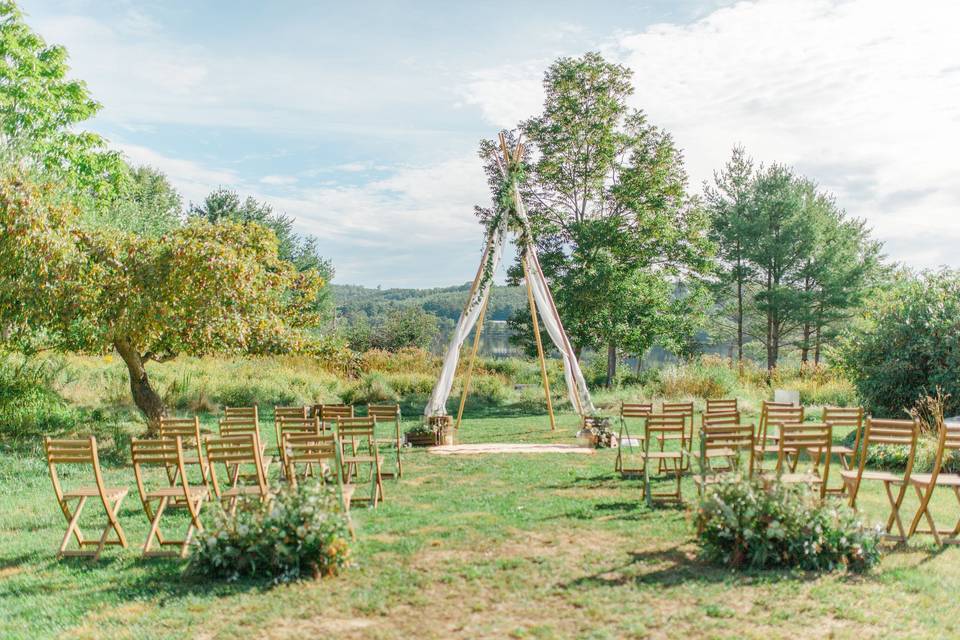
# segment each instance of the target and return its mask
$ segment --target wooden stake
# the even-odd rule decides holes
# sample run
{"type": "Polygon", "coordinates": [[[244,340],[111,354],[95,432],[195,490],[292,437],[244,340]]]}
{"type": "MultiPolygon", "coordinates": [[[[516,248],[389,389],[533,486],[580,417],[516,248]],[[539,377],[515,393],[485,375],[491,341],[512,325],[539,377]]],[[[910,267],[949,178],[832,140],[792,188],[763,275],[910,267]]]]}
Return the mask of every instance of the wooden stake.
{"type": "Polygon", "coordinates": [[[455,425],[455,429],[459,429],[461,422],[466,400],[469,390],[475,361],[478,351],[480,336],[484,320],[486,310],[490,296],[489,294],[485,299],[475,327],[475,336],[466,373],[465,373],[462,392],[455,425]]]}
{"type": "Polygon", "coordinates": [[[527,288],[528,299],[530,308],[534,334],[539,358],[548,413],[550,421],[551,431],[555,430],[555,419],[552,407],[552,403],[543,347],[540,334],[538,316],[525,256],[522,261],[527,288]]]}

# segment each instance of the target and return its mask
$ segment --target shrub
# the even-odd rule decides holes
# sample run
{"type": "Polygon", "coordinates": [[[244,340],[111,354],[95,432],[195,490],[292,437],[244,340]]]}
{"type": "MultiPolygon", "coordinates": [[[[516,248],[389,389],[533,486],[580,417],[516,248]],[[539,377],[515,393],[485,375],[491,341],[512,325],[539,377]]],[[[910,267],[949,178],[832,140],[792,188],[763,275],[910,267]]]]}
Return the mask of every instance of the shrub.
{"type": "Polygon", "coordinates": [[[473,375],[469,390],[469,399],[483,404],[494,405],[498,405],[506,401],[510,395],[510,391],[505,383],[499,378],[494,376],[480,375],[473,375]]]}
{"type": "Polygon", "coordinates": [[[360,356],[360,369],[366,373],[372,372],[436,374],[440,367],[440,360],[423,349],[414,347],[406,347],[395,352],[379,349],[372,349],[365,352],[360,356]]]}
{"type": "Polygon", "coordinates": [[[304,577],[335,576],[350,564],[349,530],[347,516],[341,511],[335,489],[332,485],[319,482],[304,482],[297,489],[285,488],[267,504],[251,499],[241,503],[234,517],[221,509],[215,510],[214,520],[198,535],[192,546],[188,569],[191,575],[232,580],[242,577],[269,578],[278,582],[295,580],[304,577]]]}
{"type": "Polygon", "coordinates": [[[867,407],[875,416],[899,417],[919,399],[931,393],[939,386],[952,397],[945,410],[948,416],[960,410],[960,378],[955,374],[960,368],[960,272],[944,270],[913,275],[901,276],[895,284],[882,290],[871,301],[865,312],[863,321],[852,325],[841,341],[834,357],[849,375],[867,407]]]}
{"type": "Polygon", "coordinates": [[[370,373],[363,376],[361,380],[346,390],[341,396],[343,401],[348,404],[366,404],[398,400],[398,395],[385,375],[380,373],[370,373]]]}
{"type": "Polygon", "coordinates": [[[796,568],[813,571],[831,571],[842,568],[858,572],[867,570],[879,561],[879,532],[862,526],[854,512],[845,506],[829,502],[821,503],[805,488],[785,485],[775,482],[765,486],[757,481],[731,479],[709,489],[696,514],[697,539],[703,556],[708,561],[739,569],[796,568]]]}
{"type": "Polygon", "coordinates": [[[80,412],[66,403],[52,388],[53,378],[60,365],[52,361],[31,361],[25,359],[17,364],[11,356],[0,360],[0,436],[11,438],[23,438],[66,431],[76,427],[81,418],[80,412]]]}
{"type": "Polygon", "coordinates": [[[729,396],[738,385],[737,371],[721,358],[710,356],[703,356],[684,365],[671,365],[662,371],[660,377],[660,389],[663,397],[678,398],[684,397],[715,398],[729,396]]]}

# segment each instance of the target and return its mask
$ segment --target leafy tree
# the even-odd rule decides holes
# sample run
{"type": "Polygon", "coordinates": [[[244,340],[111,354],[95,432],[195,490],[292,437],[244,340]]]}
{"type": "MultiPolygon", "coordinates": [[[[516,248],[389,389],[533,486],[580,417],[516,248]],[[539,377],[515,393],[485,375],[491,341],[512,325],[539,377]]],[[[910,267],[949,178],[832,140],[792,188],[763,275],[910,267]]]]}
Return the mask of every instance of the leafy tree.
{"type": "MultiPolygon", "coordinates": [[[[270,205],[259,201],[249,196],[242,200],[236,192],[221,187],[212,192],[198,205],[191,205],[188,215],[215,223],[226,221],[245,224],[251,223],[264,226],[273,231],[277,238],[280,259],[290,262],[302,271],[314,270],[320,273],[327,283],[334,277],[333,265],[329,260],[321,256],[318,242],[315,238],[298,236],[293,229],[294,220],[285,214],[274,212],[270,205]]],[[[325,285],[319,293],[315,305],[322,316],[331,316],[333,304],[329,289],[325,285]]]]}
{"type": "Polygon", "coordinates": [[[16,326],[42,330],[51,347],[97,353],[115,348],[127,365],[134,402],[153,426],[167,409],[151,385],[145,365],[185,354],[199,355],[235,352],[272,353],[298,349],[307,337],[304,329],[316,323],[313,303],[323,280],[316,271],[297,271],[292,264],[279,258],[276,236],[260,224],[210,223],[197,220],[156,238],[111,228],[87,228],[82,224],[79,209],[49,184],[38,183],[16,172],[0,179],[0,320],[16,326]]]}
{"type": "Polygon", "coordinates": [[[91,118],[100,108],[100,104],[91,98],[85,84],[81,81],[68,79],[67,51],[62,47],[49,45],[29,28],[16,4],[9,0],[0,0],[0,142],[4,147],[17,149],[19,154],[58,176],[71,186],[99,200],[110,200],[120,190],[127,177],[126,168],[118,153],[106,149],[105,141],[99,135],[78,129],[77,125],[91,118]]]}
{"type": "Polygon", "coordinates": [[[382,328],[380,342],[380,347],[391,351],[395,351],[407,347],[429,348],[437,333],[437,318],[417,307],[405,307],[391,312],[387,317],[382,328]]]}
{"type": "Polygon", "coordinates": [[[750,235],[750,201],[753,187],[754,169],[753,162],[739,145],[733,149],[731,158],[720,172],[714,172],[714,184],[705,188],[706,202],[711,221],[711,238],[718,249],[717,281],[714,286],[715,296],[719,303],[722,315],[732,317],[734,328],[734,341],[737,351],[737,361],[742,366],[744,352],[745,326],[748,310],[750,284],[754,266],[748,259],[748,248],[753,239],[750,235]],[[732,310],[729,299],[731,288],[733,292],[732,310]]]}
{"type": "Polygon", "coordinates": [[[93,227],[110,227],[143,235],[158,236],[171,231],[183,223],[183,206],[181,197],[161,171],[148,166],[141,166],[130,170],[129,179],[125,184],[121,193],[114,199],[110,208],[87,208],[84,215],[85,221],[93,227]]]}
{"type": "Polygon", "coordinates": [[[766,349],[767,369],[772,370],[777,366],[781,347],[786,337],[799,326],[806,300],[802,290],[802,268],[814,245],[808,185],[797,179],[791,170],[781,165],[773,165],[758,175],[753,189],[746,228],[753,240],[748,247],[747,256],[754,266],[754,274],[758,290],[754,297],[756,307],[760,315],[760,329],[758,337],[766,349]]]}
{"type": "MultiPolygon", "coordinates": [[[[579,58],[560,58],[546,72],[544,82],[546,96],[543,112],[519,126],[538,154],[526,157],[528,181],[523,193],[542,266],[576,351],[588,346],[608,351],[608,384],[615,378],[618,351],[642,353],[656,340],[671,340],[688,327],[671,312],[673,287],[664,285],[682,276],[695,288],[697,277],[708,267],[709,247],[706,237],[706,220],[695,200],[688,196],[681,155],[668,134],[648,123],[642,112],[627,108],[626,100],[633,91],[630,69],[608,62],[595,52],[579,58]]],[[[487,173],[495,193],[499,187],[495,145],[488,141],[481,144],[480,153],[487,161],[487,173]]],[[[515,283],[522,275],[516,267],[509,272],[515,283]]],[[[479,208],[478,215],[484,220],[490,212],[479,208]]]]}
{"type": "Polygon", "coordinates": [[[917,274],[902,273],[868,300],[862,319],[848,326],[833,357],[851,378],[868,410],[876,416],[902,417],[922,396],[934,394],[939,386],[950,396],[946,410],[948,416],[960,411],[960,378],[956,375],[960,368],[960,272],[949,270],[917,274]]]}

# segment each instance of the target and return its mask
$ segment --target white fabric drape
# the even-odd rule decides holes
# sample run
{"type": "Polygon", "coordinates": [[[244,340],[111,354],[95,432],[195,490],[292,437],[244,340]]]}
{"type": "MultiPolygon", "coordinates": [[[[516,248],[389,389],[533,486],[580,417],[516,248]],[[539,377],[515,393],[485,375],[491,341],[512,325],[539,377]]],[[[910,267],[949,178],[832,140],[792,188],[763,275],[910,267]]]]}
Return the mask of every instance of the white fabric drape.
{"type": "MultiPolygon", "coordinates": [[[[592,415],[595,411],[588,389],[572,347],[565,333],[548,286],[536,256],[535,248],[531,244],[523,256],[536,307],[552,341],[562,356],[567,393],[574,410],[581,415],[592,415]]],[[[464,314],[459,318],[445,356],[442,370],[423,414],[428,417],[446,415],[446,405],[456,372],[460,348],[476,324],[485,300],[490,293],[492,277],[483,282],[482,276],[477,276],[483,284],[476,288],[464,314]]],[[[479,274],[484,272],[491,251],[494,272],[500,261],[508,230],[508,216],[504,214],[483,255],[479,274]]],[[[516,184],[514,190],[515,212],[525,234],[529,236],[527,216],[516,184]]]]}
{"type": "Polygon", "coordinates": [[[450,393],[456,372],[461,346],[476,324],[492,284],[492,277],[483,282],[482,274],[486,269],[490,257],[491,274],[496,271],[500,261],[507,234],[507,216],[503,216],[500,224],[483,253],[477,279],[483,283],[476,288],[456,326],[445,356],[441,372],[423,414],[428,417],[446,415],[446,402],[450,393]]]}

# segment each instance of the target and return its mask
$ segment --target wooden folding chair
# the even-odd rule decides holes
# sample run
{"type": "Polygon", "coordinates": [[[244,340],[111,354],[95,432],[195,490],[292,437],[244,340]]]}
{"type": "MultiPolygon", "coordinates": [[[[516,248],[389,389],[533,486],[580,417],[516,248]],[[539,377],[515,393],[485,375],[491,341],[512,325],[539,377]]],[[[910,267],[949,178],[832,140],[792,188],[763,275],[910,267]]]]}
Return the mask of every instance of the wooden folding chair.
{"type": "MultiPolygon", "coordinates": [[[[320,419],[317,417],[310,418],[302,417],[296,418],[281,418],[277,423],[277,443],[283,443],[286,436],[293,435],[317,435],[321,433],[320,419]]],[[[281,466],[283,471],[286,471],[285,449],[281,446],[279,450],[281,466]]]]}
{"type": "Polygon", "coordinates": [[[273,416],[276,437],[278,445],[281,441],[280,439],[279,422],[284,419],[291,419],[296,420],[305,419],[311,417],[307,406],[275,406],[273,416]]]}
{"type": "Polygon", "coordinates": [[[831,424],[834,428],[834,433],[837,434],[837,427],[854,427],[855,436],[853,448],[843,445],[835,445],[833,451],[838,455],[843,469],[850,469],[856,466],[856,458],[859,447],[863,429],[864,410],[860,407],[836,407],[824,406],[823,411],[822,421],[831,424]]]}
{"type": "Polygon", "coordinates": [[[208,494],[207,485],[191,486],[185,471],[185,458],[181,437],[150,439],[134,439],[131,443],[132,462],[139,494],[146,515],[151,525],[143,549],[143,557],[186,557],[194,532],[203,529],[199,516],[202,505],[208,494]],[[160,530],[160,520],[171,501],[178,498],[188,509],[191,520],[183,540],[166,540],[160,530]],[[144,474],[144,467],[163,467],[167,472],[172,467],[176,469],[174,484],[154,489],[147,489],[144,474]],[[162,547],[179,546],[177,551],[164,551],[162,547]],[[155,540],[162,550],[151,550],[155,540]]]}
{"type": "Polygon", "coordinates": [[[343,483],[343,458],[340,440],[333,429],[330,433],[318,434],[293,434],[285,436],[284,441],[286,468],[285,475],[292,486],[297,487],[301,475],[298,471],[298,464],[304,467],[303,478],[309,477],[314,468],[329,470],[328,474],[321,473],[315,477],[318,482],[329,480],[335,483],[339,502],[344,514],[346,514],[351,537],[356,537],[350,515],[351,499],[356,485],[343,483]]]}
{"type": "Polygon", "coordinates": [[[908,537],[918,533],[932,535],[937,545],[952,544],[960,544],[960,517],[952,529],[939,529],[930,510],[930,502],[936,487],[945,487],[952,490],[959,503],[960,501],[960,474],[943,472],[944,460],[960,451],[960,424],[943,423],[940,427],[938,437],[938,445],[932,473],[910,474],[909,481],[914,488],[920,501],[919,507],[910,525],[908,537]],[[922,516],[926,518],[929,529],[922,530],[917,527],[922,516]]]}
{"type": "Polygon", "coordinates": [[[779,423],[778,444],[778,452],[775,470],[761,474],[766,477],[775,477],[785,484],[804,484],[818,488],[821,500],[825,497],[832,455],[832,426],[826,423],[785,423],[779,423]],[[803,453],[807,454],[810,464],[810,470],[797,472],[796,468],[803,453]],[[820,464],[823,459],[823,469],[821,473],[820,464]]]}
{"type": "Polygon", "coordinates": [[[262,460],[264,465],[264,474],[268,473],[273,460],[273,456],[267,454],[267,446],[262,437],[258,420],[254,417],[241,417],[221,418],[219,422],[219,432],[222,437],[229,437],[241,435],[253,435],[260,448],[262,460]]]}
{"type": "MultiPolygon", "coordinates": [[[[663,402],[662,407],[662,414],[667,415],[678,415],[683,416],[686,422],[686,428],[685,432],[680,434],[672,433],[659,433],[658,438],[659,444],[662,452],[667,441],[680,441],[681,449],[685,448],[689,448],[693,438],[694,422],[694,403],[692,402],[663,402]]],[[[684,471],[688,470],[688,466],[689,460],[683,458],[682,463],[684,471]]],[[[660,463],[660,473],[666,469],[666,462],[662,460],[660,463]]]]}
{"type": "Polygon", "coordinates": [[[682,502],[681,487],[681,478],[685,459],[684,449],[689,449],[685,437],[687,421],[686,415],[681,413],[673,414],[651,414],[646,417],[641,455],[643,475],[643,495],[648,506],[652,506],[654,500],[682,502]],[[675,477],[676,484],[674,492],[653,494],[650,488],[650,460],[656,460],[658,467],[658,473],[663,473],[662,469],[675,477]],[[678,441],[681,446],[676,450],[663,450],[666,441],[678,441]],[[651,447],[653,439],[660,444],[660,451],[653,451],[651,447]],[[660,437],[665,436],[672,436],[666,439],[660,437]]]}
{"type": "MultiPolygon", "coordinates": [[[[701,425],[700,436],[703,437],[704,433],[710,430],[740,425],[740,413],[736,410],[719,413],[704,413],[701,417],[701,425]]],[[[723,471],[732,469],[735,465],[734,457],[739,455],[737,450],[725,447],[707,448],[704,454],[708,465],[712,470],[723,471]],[[712,465],[715,458],[724,458],[727,462],[727,467],[717,468],[712,465]]],[[[692,439],[689,444],[692,451],[693,449],[692,439]]],[[[751,451],[751,466],[753,453],[751,451]]]]}
{"type": "Polygon", "coordinates": [[[391,438],[376,438],[376,445],[395,449],[396,459],[396,471],[383,471],[382,476],[386,478],[397,478],[402,477],[402,468],[401,451],[403,442],[401,432],[401,413],[399,404],[372,404],[367,406],[367,416],[375,418],[378,425],[393,423],[395,432],[391,438]]]}
{"type": "Polygon", "coordinates": [[[239,497],[248,496],[257,496],[262,501],[270,500],[270,493],[259,441],[253,432],[237,435],[217,438],[208,436],[205,441],[210,477],[210,481],[217,499],[228,501],[230,514],[235,514],[239,497]],[[219,483],[215,467],[218,462],[234,472],[228,472],[227,485],[223,488],[219,483]],[[252,472],[245,474],[240,474],[240,467],[252,467],[252,472]],[[250,485],[242,484],[243,479],[252,478],[255,483],[250,485]]]}
{"type": "Polygon", "coordinates": [[[763,401],[757,435],[755,439],[755,460],[758,468],[762,468],[765,454],[779,454],[779,436],[777,431],[770,428],[782,423],[789,423],[794,424],[803,422],[805,413],[804,408],[787,403],[779,403],[763,401]]]}
{"type": "Polygon", "coordinates": [[[846,486],[849,497],[849,505],[855,508],[858,493],[863,481],[879,482],[883,484],[891,510],[886,526],[886,538],[906,542],[908,531],[904,528],[899,514],[914,466],[920,423],[916,420],[882,420],[867,418],[866,425],[859,454],[859,462],[856,469],[841,470],[840,474],[846,486]],[[865,468],[870,448],[877,445],[890,445],[907,447],[907,464],[902,474],[883,470],[869,470],[865,468]],[[890,533],[894,524],[898,526],[899,536],[895,536],[890,533]],[[895,484],[901,487],[895,498],[892,489],[895,484]]]}
{"type": "Polygon", "coordinates": [[[748,455],[747,479],[753,476],[754,448],[755,433],[753,424],[742,424],[724,421],[712,422],[706,419],[700,432],[699,465],[700,473],[693,476],[699,495],[703,495],[707,486],[721,482],[725,476],[738,470],[741,452],[746,451],[748,455]],[[728,464],[724,469],[716,470],[712,465],[712,459],[719,457],[728,458],[728,464]]]}
{"type": "Polygon", "coordinates": [[[653,412],[653,403],[631,403],[621,402],[620,413],[620,429],[618,437],[618,446],[614,469],[623,476],[633,476],[642,475],[643,471],[642,465],[638,467],[629,468],[624,465],[623,451],[625,446],[633,452],[634,444],[640,443],[629,434],[628,420],[639,419],[644,419],[653,412]]]}
{"type": "MultiPolygon", "coordinates": [[[[206,488],[208,476],[205,457],[202,450],[202,442],[199,418],[195,416],[191,418],[174,418],[162,417],[159,422],[159,438],[164,439],[180,438],[184,453],[183,459],[185,468],[192,466],[200,467],[202,483],[206,488]]],[[[175,466],[167,469],[170,486],[174,486],[178,479],[179,469],[175,466]]],[[[180,500],[174,500],[175,503],[180,504],[180,500]]]]}
{"type": "MultiPolygon", "coordinates": [[[[338,435],[343,453],[343,477],[345,482],[349,483],[355,475],[359,481],[361,477],[359,468],[362,464],[368,466],[371,480],[371,495],[369,499],[369,504],[375,507],[384,497],[380,459],[375,437],[376,417],[341,417],[336,420],[335,428],[338,435]]],[[[353,501],[360,500],[367,501],[368,499],[355,496],[353,501]]]]}
{"type": "Polygon", "coordinates": [[[256,405],[249,407],[224,407],[224,413],[223,418],[230,419],[236,418],[239,419],[246,419],[253,420],[259,427],[259,415],[258,406],[256,405]]]}
{"type": "Polygon", "coordinates": [[[68,525],[56,556],[58,560],[64,557],[88,557],[97,561],[106,545],[118,545],[127,548],[127,540],[118,518],[121,502],[128,492],[127,488],[107,487],[104,482],[99,461],[97,442],[93,435],[86,439],[58,439],[44,438],[44,446],[50,475],[59,505],[68,525]],[[107,522],[99,539],[95,540],[86,539],[78,524],[88,498],[99,498],[106,512],[107,522]],[[71,465],[91,465],[95,482],[95,486],[83,486],[66,491],[62,487],[57,467],[64,464],[71,465]],[[77,549],[67,550],[71,537],[76,540],[77,549]],[[110,538],[111,532],[116,535],[115,539],[110,538]],[[75,505],[70,505],[73,500],[77,501],[75,505]],[[96,548],[84,549],[91,546],[96,548]]]}
{"type": "Polygon", "coordinates": [[[707,399],[706,402],[705,414],[739,412],[738,401],[737,397],[732,399],[707,399]]]}
{"type": "Polygon", "coordinates": [[[352,405],[340,404],[321,404],[320,415],[321,422],[324,429],[328,428],[337,420],[341,418],[354,418],[354,408],[352,405]]]}

